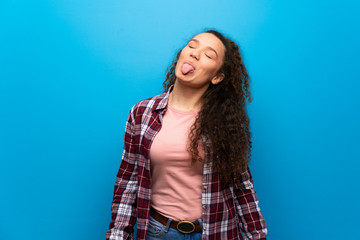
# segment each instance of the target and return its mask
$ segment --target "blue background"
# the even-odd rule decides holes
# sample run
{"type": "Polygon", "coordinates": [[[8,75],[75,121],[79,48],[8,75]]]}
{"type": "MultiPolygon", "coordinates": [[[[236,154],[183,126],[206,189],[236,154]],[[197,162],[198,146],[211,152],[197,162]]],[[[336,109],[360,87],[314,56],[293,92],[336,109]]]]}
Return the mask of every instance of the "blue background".
{"type": "Polygon", "coordinates": [[[360,239],[359,225],[360,199],[358,174],[360,165],[359,137],[360,107],[359,88],[360,22],[358,1],[308,1],[253,0],[243,1],[113,1],[87,0],[29,1],[1,0],[0,8],[0,239],[8,240],[33,239],[55,240],[72,239],[104,239],[111,218],[110,209],[114,184],[121,156],[125,123],[130,107],[140,100],[161,93],[166,69],[179,49],[195,34],[207,28],[217,28],[240,45],[252,82],[253,102],[248,106],[253,136],[253,154],[251,167],[262,211],[268,224],[269,240],[340,239],[360,239]]]}

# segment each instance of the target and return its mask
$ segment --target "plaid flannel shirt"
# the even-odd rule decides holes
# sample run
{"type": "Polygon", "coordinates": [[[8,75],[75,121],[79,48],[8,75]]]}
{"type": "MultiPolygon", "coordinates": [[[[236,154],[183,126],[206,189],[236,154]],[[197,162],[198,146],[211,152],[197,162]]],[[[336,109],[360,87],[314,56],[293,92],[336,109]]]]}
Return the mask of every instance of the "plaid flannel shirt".
{"type": "MultiPolygon", "coordinates": [[[[124,141],[124,148],[121,162],[114,188],[114,194],[111,208],[112,220],[106,233],[106,240],[118,240],[133,239],[133,227],[137,222],[137,239],[146,240],[146,235],[151,204],[151,189],[150,158],[149,153],[152,141],[161,128],[162,117],[166,111],[170,89],[162,94],[142,101],[133,106],[127,120],[124,141]]],[[[267,229],[265,221],[259,207],[258,200],[253,185],[252,177],[248,168],[242,175],[242,185],[225,187],[221,184],[218,173],[213,171],[211,159],[205,159],[203,174],[202,207],[203,231],[202,238],[207,240],[220,239],[257,239],[266,239],[267,229]]]]}

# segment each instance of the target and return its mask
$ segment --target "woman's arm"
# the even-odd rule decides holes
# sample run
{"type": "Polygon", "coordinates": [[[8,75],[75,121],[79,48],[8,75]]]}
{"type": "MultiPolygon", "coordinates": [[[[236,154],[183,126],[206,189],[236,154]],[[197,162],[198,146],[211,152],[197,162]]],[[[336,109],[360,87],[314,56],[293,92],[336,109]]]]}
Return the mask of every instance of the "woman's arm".
{"type": "Polygon", "coordinates": [[[235,184],[233,189],[234,191],[234,199],[237,210],[239,215],[240,221],[240,226],[242,230],[245,239],[262,240],[266,239],[267,232],[267,228],[266,223],[262,214],[259,207],[259,202],[256,193],[255,189],[253,189],[253,181],[249,167],[243,174],[242,172],[242,180],[240,184],[235,184]]]}
{"type": "Polygon", "coordinates": [[[121,162],[114,188],[114,194],[111,208],[112,216],[112,220],[110,224],[109,229],[106,233],[106,240],[120,240],[133,239],[133,227],[136,221],[136,195],[138,187],[137,174],[137,162],[136,158],[137,150],[135,140],[133,109],[132,109],[128,117],[126,125],[124,141],[124,148],[121,162]]]}

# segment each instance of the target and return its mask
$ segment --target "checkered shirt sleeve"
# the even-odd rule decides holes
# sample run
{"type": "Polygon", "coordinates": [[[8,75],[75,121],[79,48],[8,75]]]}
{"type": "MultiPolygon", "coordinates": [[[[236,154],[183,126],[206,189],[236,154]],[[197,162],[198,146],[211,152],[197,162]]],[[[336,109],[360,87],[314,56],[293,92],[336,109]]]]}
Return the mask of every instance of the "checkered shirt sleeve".
{"type": "Polygon", "coordinates": [[[267,228],[266,223],[262,214],[260,210],[259,203],[256,193],[256,191],[253,187],[254,185],[251,173],[248,167],[247,170],[242,173],[242,180],[241,184],[235,184],[234,187],[230,188],[232,192],[234,200],[238,213],[240,217],[240,226],[242,230],[245,240],[249,239],[256,240],[265,240],[267,233],[267,228]]]}
{"type": "Polygon", "coordinates": [[[133,108],[128,117],[125,130],[124,143],[124,147],[120,167],[118,171],[114,189],[114,194],[111,208],[112,218],[109,229],[106,233],[106,240],[118,240],[133,239],[133,227],[136,221],[136,195],[138,186],[137,173],[136,151],[135,146],[133,143],[136,136],[134,134],[134,125],[133,108]]]}

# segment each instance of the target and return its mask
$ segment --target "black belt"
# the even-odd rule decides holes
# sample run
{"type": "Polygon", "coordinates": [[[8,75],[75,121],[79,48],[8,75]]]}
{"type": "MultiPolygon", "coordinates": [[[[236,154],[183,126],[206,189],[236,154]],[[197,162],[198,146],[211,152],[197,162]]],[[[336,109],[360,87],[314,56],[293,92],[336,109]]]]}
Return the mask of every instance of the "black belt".
{"type": "MultiPolygon", "coordinates": [[[[170,224],[170,227],[177,230],[182,233],[187,234],[194,232],[202,232],[201,226],[198,220],[194,221],[195,222],[187,221],[176,221],[172,220],[170,224]]],[[[169,218],[166,217],[157,212],[156,210],[151,207],[150,214],[154,219],[158,221],[162,224],[166,226],[168,222],[169,218]]]]}

